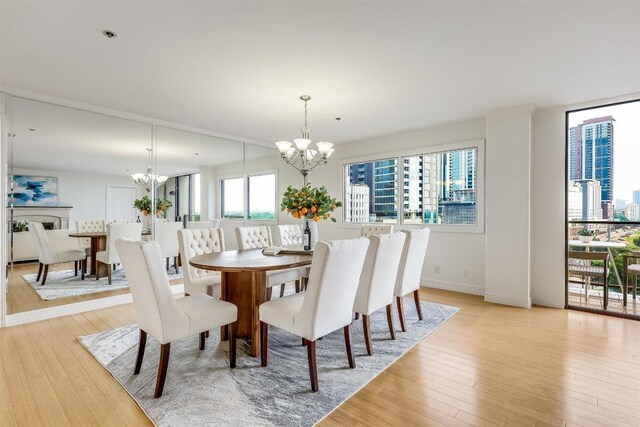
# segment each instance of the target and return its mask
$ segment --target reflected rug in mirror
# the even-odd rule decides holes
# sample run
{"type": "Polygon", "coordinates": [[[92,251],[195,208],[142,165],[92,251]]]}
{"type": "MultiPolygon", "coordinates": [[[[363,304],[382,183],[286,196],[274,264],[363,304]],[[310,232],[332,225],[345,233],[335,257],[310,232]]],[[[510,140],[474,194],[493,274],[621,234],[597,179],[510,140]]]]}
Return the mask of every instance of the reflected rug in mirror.
{"type": "Polygon", "coordinates": [[[413,301],[405,300],[405,315],[407,322],[407,332],[400,332],[398,320],[395,313],[396,340],[390,340],[385,310],[380,310],[371,316],[373,356],[367,356],[364,341],[361,321],[353,321],[352,342],[356,365],[355,369],[349,369],[342,330],[329,334],[317,343],[317,359],[320,390],[316,393],[311,392],[308,372],[307,353],[299,338],[274,327],[269,328],[269,365],[264,368],[260,367],[260,358],[248,357],[248,341],[238,339],[237,368],[230,369],[228,363],[228,342],[219,342],[219,331],[212,331],[203,352],[198,349],[198,335],[172,343],[169,365],[163,396],[157,400],[153,398],[159,355],[159,344],[149,336],[141,373],[133,376],[139,332],[137,326],[133,325],[78,338],[80,342],[114,377],[133,398],[154,423],[159,426],[243,425],[259,426],[310,426],[319,421],[455,314],[459,308],[422,301],[425,319],[419,322],[413,301]]]}
{"type": "MultiPolygon", "coordinates": [[[[21,276],[35,291],[42,300],[53,300],[61,298],[84,295],[107,291],[115,290],[128,287],[128,283],[123,270],[119,269],[112,271],[112,284],[108,285],[108,277],[103,277],[96,281],[95,276],[85,276],[85,280],[81,280],[81,275],[74,276],[74,270],[70,269],[69,270],[51,271],[48,273],[46,282],[44,286],[40,285],[40,282],[36,282],[37,274],[26,274],[21,276]]],[[[182,278],[182,269],[177,275],[172,267],[168,276],[170,281],[182,278]]]]}

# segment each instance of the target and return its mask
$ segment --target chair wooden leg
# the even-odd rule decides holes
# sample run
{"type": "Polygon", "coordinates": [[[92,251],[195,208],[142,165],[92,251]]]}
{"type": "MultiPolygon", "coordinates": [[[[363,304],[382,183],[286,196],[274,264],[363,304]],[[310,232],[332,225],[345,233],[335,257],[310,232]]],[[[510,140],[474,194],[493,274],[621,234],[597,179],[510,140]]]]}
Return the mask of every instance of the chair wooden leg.
{"type": "Polygon", "coordinates": [[[356,319],[354,320],[359,320],[360,318],[360,313],[356,312],[354,318],[356,319]]]}
{"type": "Polygon", "coordinates": [[[176,275],[178,272],[179,274],[179,266],[178,257],[174,257],[174,267],[176,275]]]}
{"type": "Polygon", "coordinates": [[[347,325],[343,328],[345,343],[347,354],[349,365],[352,369],[356,367],[355,362],[355,360],[352,353],[351,338],[351,324],[350,324],[348,325],[347,325]]]}
{"type": "Polygon", "coordinates": [[[48,273],[49,265],[45,265],[44,267],[42,280],[41,285],[42,286],[44,286],[47,278],[48,273]]]}
{"type": "Polygon", "coordinates": [[[88,258],[89,257],[85,257],[83,265],[83,272],[86,276],[87,272],[88,258]]]}
{"type": "Polygon", "coordinates": [[[316,393],[319,389],[318,382],[317,370],[316,351],[316,341],[307,341],[307,347],[309,367],[309,371],[312,391],[316,393]]]}
{"type": "Polygon", "coordinates": [[[268,287],[267,290],[266,300],[268,301],[271,300],[272,296],[272,287],[268,287]]]}
{"type": "Polygon", "coordinates": [[[371,338],[370,333],[370,320],[368,315],[362,315],[363,324],[363,328],[367,354],[371,356],[372,354],[371,338]]]}
{"type": "Polygon", "coordinates": [[[401,297],[396,297],[397,308],[398,312],[401,329],[404,332],[406,332],[406,328],[404,319],[403,304],[403,298],[401,297]]]}
{"type": "Polygon", "coordinates": [[[236,368],[236,355],[237,351],[236,347],[237,327],[237,321],[232,324],[227,326],[228,331],[227,333],[229,340],[230,368],[236,368]]]}
{"type": "Polygon", "coordinates": [[[166,259],[166,270],[168,273],[170,266],[170,262],[168,256],[166,259]]]}
{"type": "Polygon", "coordinates": [[[80,270],[81,268],[81,280],[85,280],[86,268],[87,259],[85,257],[85,259],[81,261],[80,270]]]}
{"type": "Polygon", "coordinates": [[[261,366],[266,368],[268,361],[268,324],[261,321],[260,324],[261,348],[260,353],[261,351],[261,366]]]}
{"type": "Polygon", "coordinates": [[[413,295],[415,304],[418,315],[419,320],[423,321],[423,318],[420,300],[419,295],[419,290],[414,290],[413,295]]]}
{"type": "Polygon", "coordinates": [[[100,276],[100,266],[101,262],[100,261],[96,261],[95,263],[96,271],[93,273],[95,273],[96,281],[99,280],[100,276]]]}
{"type": "Polygon", "coordinates": [[[39,267],[37,277],[36,282],[39,282],[42,274],[43,268],[44,265],[41,263],[39,263],[39,267]]]}
{"type": "Polygon", "coordinates": [[[295,292],[298,293],[299,293],[301,289],[300,287],[301,285],[300,280],[296,280],[295,283],[295,292]]]}
{"type": "Polygon", "coordinates": [[[74,261],[74,276],[77,277],[78,273],[78,261],[74,261]]]}
{"type": "Polygon", "coordinates": [[[205,338],[209,338],[210,334],[210,331],[208,330],[206,331],[205,332],[205,338]]]}
{"type": "Polygon", "coordinates": [[[201,332],[199,335],[199,348],[200,350],[204,350],[205,348],[205,332],[201,332]]]}
{"type": "Polygon", "coordinates": [[[108,284],[111,285],[112,283],[112,270],[110,269],[108,269],[108,284]]]}
{"type": "Polygon", "coordinates": [[[393,318],[392,311],[392,304],[390,304],[386,306],[387,320],[391,338],[391,339],[395,340],[395,334],[393,318]]]}
{"type": "Polygon", "coordinates": [[[282,284],[281,286],[280,284],[280,298],[284,297],[285,289],[286,284],[282,284]]]}
{"type": "Polygon", "coordinates": [[[139,344],[135,367],[134,372],[134,376],[140,373],[141,368],[145,351],[146,344],[147,334],[144,330],[140,329],[139,340],[139,344]]]}
{"type": "Polygon", "coordinates": [[[166,343],[161,345],[160,353],[160,357],[158,370],[158,374],[154,397],[157,398],[161,397],[163,390],[167,372],[169,360],[170,352],[170,343],[166,343]]]}

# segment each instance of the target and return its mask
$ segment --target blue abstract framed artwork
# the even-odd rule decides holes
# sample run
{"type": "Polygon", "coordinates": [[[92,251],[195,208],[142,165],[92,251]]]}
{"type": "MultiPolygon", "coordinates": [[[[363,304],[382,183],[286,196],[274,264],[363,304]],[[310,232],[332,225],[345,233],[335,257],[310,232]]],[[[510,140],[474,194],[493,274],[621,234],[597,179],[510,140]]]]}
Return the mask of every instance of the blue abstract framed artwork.
{"type": "Polygon", "coordinates": [[[58,181],[56,177],[49,177],[22,175],[13,175],[14,187],[14,206],[58,206],[58,181]]]}

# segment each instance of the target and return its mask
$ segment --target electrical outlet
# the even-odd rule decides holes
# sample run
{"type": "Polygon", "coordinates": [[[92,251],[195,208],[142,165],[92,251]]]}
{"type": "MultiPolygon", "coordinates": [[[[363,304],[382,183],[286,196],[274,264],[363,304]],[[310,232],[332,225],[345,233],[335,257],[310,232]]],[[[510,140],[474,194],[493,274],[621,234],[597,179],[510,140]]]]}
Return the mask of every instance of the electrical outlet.
{"type": "Polygon", "coordinates": [[[469,278],[470,274],[470,273],[469,269],[465,269],[463,275],[463,277],[468,278],[469,278]]]}
{"type": "Polygon", "coordinates": [[[440,272],[440,267],[441,266],[437,265],[435,266],[434,267],[434,273],[439,274],[440,272]]]}

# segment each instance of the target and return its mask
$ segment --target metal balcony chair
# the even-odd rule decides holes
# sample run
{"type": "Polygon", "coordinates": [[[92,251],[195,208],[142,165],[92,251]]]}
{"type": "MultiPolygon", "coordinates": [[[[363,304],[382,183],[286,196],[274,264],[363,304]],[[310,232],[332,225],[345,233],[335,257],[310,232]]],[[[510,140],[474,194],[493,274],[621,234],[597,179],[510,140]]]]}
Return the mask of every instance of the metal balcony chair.
{"type": "Polygon", "coordinates": [[[603,286],[603,298],[602,302],[604,311],[607,309],[608,301],[608,292],[609,284],[608,280],[609,270],[609,254],[606,252],[587,252],[569,251],[568,270],[570,276],[579,276],[582,280],[580,283],[584,285],[585,293],[585,302],[588,302],[589,287],[594,285],[590,279],[599,277],[603,279],[603,284],[598,284],[595,286],[603,286]],[[596,266],[592,265],[592,261],[602,261],[604,266],[596,266]]]}

